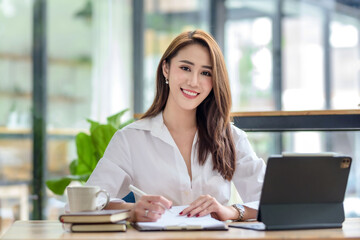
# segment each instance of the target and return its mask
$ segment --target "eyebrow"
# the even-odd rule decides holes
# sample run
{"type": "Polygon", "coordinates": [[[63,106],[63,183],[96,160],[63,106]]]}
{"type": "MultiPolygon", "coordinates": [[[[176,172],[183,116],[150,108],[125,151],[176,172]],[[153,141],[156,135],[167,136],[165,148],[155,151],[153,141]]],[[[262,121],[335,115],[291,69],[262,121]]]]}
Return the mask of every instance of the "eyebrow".
{"type": "MultiPolygon", "coordinates": [[[[194,66],[195,64],[194,63],[187,60],[180,60],[179,62],[187,63],[188,64],[194,66]]],[[[212,67],[210,66],[204,65],[201,67],[206,68],[212,70],[212,67]]]]}

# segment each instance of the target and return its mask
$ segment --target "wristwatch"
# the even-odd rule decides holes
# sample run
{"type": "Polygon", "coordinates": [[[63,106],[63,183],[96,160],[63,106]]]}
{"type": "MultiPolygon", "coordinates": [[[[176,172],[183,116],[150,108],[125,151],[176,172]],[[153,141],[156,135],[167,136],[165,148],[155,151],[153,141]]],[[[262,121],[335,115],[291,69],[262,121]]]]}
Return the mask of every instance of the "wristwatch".
{"type": "Polygon", "coordinates": [[[239,212],[239,216],[238,217],[235,221],[243,221],[244,216],[245,212],[245,209],[243,205],[239,204],[233,204],[232,206],[239,212]]]}

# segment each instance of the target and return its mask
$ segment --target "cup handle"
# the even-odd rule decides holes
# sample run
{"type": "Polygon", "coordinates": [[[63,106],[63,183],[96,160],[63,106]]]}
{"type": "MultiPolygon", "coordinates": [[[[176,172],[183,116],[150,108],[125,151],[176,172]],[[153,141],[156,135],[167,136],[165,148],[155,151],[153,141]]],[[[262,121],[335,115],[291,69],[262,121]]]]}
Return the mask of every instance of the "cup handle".
{"type": "Polygon", "coordinates": [[[105,194],[106,198],[106,202],[105,203],[100,205],[96,207],[96,210],[101,210],[106,207],[110,200],[110,196],[108,192],[106,190],[102,189],[100,190],[96,193],[96,197],[99,197],[97,196],[101,193],[105,194]]]}

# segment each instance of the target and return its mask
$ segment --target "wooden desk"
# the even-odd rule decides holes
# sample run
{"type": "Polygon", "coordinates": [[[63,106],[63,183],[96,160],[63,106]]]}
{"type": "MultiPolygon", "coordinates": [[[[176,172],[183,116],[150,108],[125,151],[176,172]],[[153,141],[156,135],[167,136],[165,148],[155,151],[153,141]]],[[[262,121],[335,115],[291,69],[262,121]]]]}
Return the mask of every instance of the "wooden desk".
{"type": "Polygon", "coordinates": [[[342,229],[327,229],[305,230],[281,231],[267,231],[269,232],[231,228],[227,231],[193,231],[187,232],[183,231],[177,232],[139,232],[131,227],[126,232],[104,233],[72,233],[66,232],[62,229],[62,225],[57,221],[16,221],[1,239],[6,240],[12,239],[33,240],[68,239],[109,239],[107,240],[116,239],[186,239],[259,239],[304,239],[308,240],[321,239],[360,239],[360,218],[350,218],[345,221],[342,229]]]}

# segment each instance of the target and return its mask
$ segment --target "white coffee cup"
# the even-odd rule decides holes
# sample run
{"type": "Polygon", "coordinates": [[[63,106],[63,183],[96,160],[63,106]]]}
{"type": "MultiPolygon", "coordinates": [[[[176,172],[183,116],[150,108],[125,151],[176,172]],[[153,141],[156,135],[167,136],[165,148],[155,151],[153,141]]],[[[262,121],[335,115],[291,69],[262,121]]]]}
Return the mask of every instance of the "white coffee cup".
{"type": "Polygon", "coordinates": [[[72,186],[67,188],[68,204],[71,212],[97,211],[103,209],[108,203],[110,199],[109,193],[105,190],[97,186],[72,186]],[[102,200],[100,194],[105,195],[106,199],[103,203],[96,203],[100,200],[102,200]]]}

